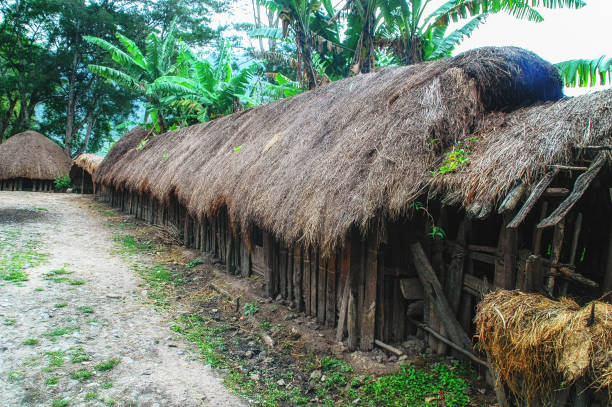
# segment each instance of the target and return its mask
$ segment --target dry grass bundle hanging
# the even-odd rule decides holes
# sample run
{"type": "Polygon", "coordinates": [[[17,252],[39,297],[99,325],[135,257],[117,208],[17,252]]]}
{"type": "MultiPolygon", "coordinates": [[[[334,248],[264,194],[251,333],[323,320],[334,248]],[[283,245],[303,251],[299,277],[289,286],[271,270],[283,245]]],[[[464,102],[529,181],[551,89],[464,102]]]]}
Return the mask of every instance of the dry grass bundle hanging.
{"type": "Polygon", "coordinates": [[[498,290],[487,295],[478,306],[475,320],[480,344],[484,347],[490,362],[498,368],[500,378],[517,397],[541,405],[551,400],[555,390],[570,386],[581,379],[590,389],[612,392],[612,305],[598,301],[591,302],[582,307],[572,300],[565,298],[555,301],[538,294],[528,294],[517,291],[498,290]]]}

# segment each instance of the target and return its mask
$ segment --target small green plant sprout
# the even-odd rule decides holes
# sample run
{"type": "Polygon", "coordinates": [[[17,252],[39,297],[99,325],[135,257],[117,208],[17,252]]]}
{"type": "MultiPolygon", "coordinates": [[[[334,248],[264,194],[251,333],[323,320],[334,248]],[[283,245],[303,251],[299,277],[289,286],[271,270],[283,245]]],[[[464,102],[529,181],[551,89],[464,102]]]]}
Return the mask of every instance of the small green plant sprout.
{"type": "Polygon", "coordinates": [[[260,322],[260,328],[261,328],[266,331],[270,330],[271,326],[272,326],[270,322],[265,320],[260,322]]]}
{"type": "Polygon", "coordinates": [[[66,307],[68,304],[64,302],[65,303],[57,303],[53,306],[58,309],[66,307]]]}
{"type": "Polygon", "coordinates": [[[16,319],[8,318],[10,319],[5,319],[3,323],[4,326],[11,326],[15,325],[16,321],[16,319]]]}
{"type": "Polygon", "coordinates": [[[113,387],[113,382],[111,381],[103,383],[102,383],[100,387],[104,389],[109,389],[113,387]]]}
{"type": "Polygon", "coordinates": [[[59,379],[58,378],[57,376],[51,376],[45,380],[45,384],[48,386],[56,385],[57,384],[59,379]]]}
{"type": "Polygon", "coordinates": [[[24,372],[15,370],[13,371],[9,371],[8,376],[8,381],[13,383],[21,380],[25,377],[24,372]]]}
{"type": "Polygon", "coordinates": [[[427,234],[433,239],[444,239],[446,236],[446,234],[444,230],[440,227],[433,225],[431,231],[427,234]]]}
{"type": "Polygon", "coordinates": [[[97,400],[99,397],[98,393],[94,392],[89,392],[85,394],[84,398],[86,401],[90,401],[97,400]]]}
{"type": "Polygon", "coordinates": [[[72,379],[80,381],[84,381],[91,378],[93,376],[93,372],[84,369],[71,373],[70,376],[72,379]]]}
{"type": "Polygon", "coordinates": [[[88,306],[81,306],[77,307],[77,310],[82,313],[86,314],[90,314],[94,313],[94,309],[92,307],[88,306]]]}
{"type": "Polygon", "coordinates": [[[39,340],[35,338],[29,338],[23,342],[24,345],[33,346],[38,344],[39,342],[39,340]]]}
{"type": "Polygon", "coordinates": [[[64,175],[54,179],[55,188],[58,190],[63,190],[70,187],[71,185],[71,180],[69,175],[68,174],[64,174],[64,175]]]}
{"type": "Polygon", "coordinates": [[[164,152],[162,155],[162,161],[164,161],[169,157],[169,153],[168,152],[164,152]]]}
{"type": "Polygon", "coordinates": [[[463,141],[458,141],[451,151],[447,152],[444,160],[441,166],[438,170],[432,172],[433,175],[443,175],[455,171],[469,161],[469,155],[474,144],[478,142],[477,138],[474,136],[470,136],[463,141]]]}
{"type": "Polygon", "coordinates": [[[259,310],[257,303],[252,303],[246,302],[243,306],[243,312],[245,316],[246,316],[257,313],[259,310]]]}
{"type": "Polygon", "coordinates": [[[240,151],[242,147],[242,145],[240,145],[235,147],[234,147],[233,151],[236,152],[240,151]]]}
{"type": "Polygon", "coordinates": [[[185,266],[187,269],[191,269],[197,266],[198,265],[203,263],[203,260],[200,258],[196,258],[191,261],[185,266]]]}
{"type": "Polygon", "coordinates": [[[66,399],[54,399],[52,402],[52,407],[66,407],[70,405],[70,401],[66,399]]]}
{"type": "Polygon", "coordinates": [[[113,358],[105,362],[100,363],[94,366],[95,371],[108,371],[113,369],[116,365],[120,363],[120,359],[116,358],[113,358]]]}

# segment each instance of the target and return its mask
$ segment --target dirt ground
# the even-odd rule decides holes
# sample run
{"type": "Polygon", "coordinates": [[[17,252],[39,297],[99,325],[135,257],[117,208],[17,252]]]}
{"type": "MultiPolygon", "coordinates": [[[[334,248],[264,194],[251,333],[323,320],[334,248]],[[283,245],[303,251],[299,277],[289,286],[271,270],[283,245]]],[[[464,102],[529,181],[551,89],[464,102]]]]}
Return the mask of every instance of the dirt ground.
{"type": "Polygon", "coordinates": [[[241,406],[248,403],[229,393],[217,372],[199,361],[198,352],[189,342],[176,340],[169,315],[145,304],[142,300],[146,295],[137,275],[130,268],[133,259],[114,253],[113,233],[92,209],[91,197],[81,197],[76,195],[17,192],[0,192],[0,262],[11,251],[34,249],[39,252],[48,254],[39,266],[25,269],[27,282],[1,281],[0,287],[0,406],[62,406],[69,405],[90,406],[108,405],[129,406],[241,406]]]}

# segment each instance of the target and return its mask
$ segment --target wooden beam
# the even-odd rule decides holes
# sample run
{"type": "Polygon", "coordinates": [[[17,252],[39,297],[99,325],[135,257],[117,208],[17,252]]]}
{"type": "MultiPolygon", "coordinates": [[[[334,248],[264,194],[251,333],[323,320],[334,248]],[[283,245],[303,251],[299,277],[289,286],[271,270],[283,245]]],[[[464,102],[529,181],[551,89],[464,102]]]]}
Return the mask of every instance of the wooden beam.
{"type": "Polygon", "coordinates": [[[297,312],[302,312],[304,309],[303,303],[302,288],[302,275],[303,271],[302,254],[302,249],[297,245],[294,249],[293,277],[294,291],[294,306],[297,312]]]}
{"type": "Polygon", "coordinates": [[[437,313],[442,322],[447,333],[450,337],[452,341],[462,348],[467,350],[472,348],[472,343],[469,337],[454,316],[453,311],[445,296],[439,281],[425,254],[421,245],[418,241],[410,245],[410,250],[416,270],[427,295],[431,299],[437,313]]]}
{"type": "Polygon", "coordinates": [[[548,217],[540,222],[537,226],[539,228],[551,227],[559,223],[567,214],[588,188],[608,159],[607,156],[608,152],[600,152],[596,157],[587,170],[576,179],[572,192],[548,217]]]}
{"type": "Polygon", "coordinates": [[[310,255],[310,248],[306,248],[303,252],[303,289],[304,307],[304,311],[306,315],[311,315],[311,291],[310,287],[311,281],[311,271],[310,262],[311,264],[310,255]]]}
{"type": "Polygon", "coordinates": [[[363,305],[363,312],[361,318],[361,333],[360,350],[365,351],[372,350],[374,344],[375,334],[377,281],[378,277],[378,240],[375,233],[371,233],[367,240],[366,265],[364,272],[365,281],[365,285],[363,305]]]}
{"type": "Polygon", "coordinates": [[[471,225],[471,221],[465,216],[459,225],[456,240],[456,244],[453,249],[450,262],[448,269],[448,279],[446,283],[445,291],[450,305],[454,312],[456,316],[459,308],[462,290],[459,288],[463,285],[465,259],[467,240],[467,230],[471,225]]]}
{"type": "Polygon", "coordinates": [[[326,320],[326,309],[327,287],[326,288],[327,280],[327,260],[325,260],[320,256],[318,256],[318,268],[317,275],[318,273],[317,290],[317,319],[321,325],[325,324],[326,320]]]}
{"type": "Polygon", "coordinates": [[[508,194],[505,198],[500,205],[498,209],[498,215],[508,211],[513,211],[522,197],[525,192],[527,185],[520,181],[508,194]]]}
{"type": "Polygon", "coordinates": [[[554,164],[556,165],[549,165],[549,167],[567,171],[587,171],[589,167],[577,166],[558,165],[554,164]]]}
{"type": "Polygon", "coordinates": [[[566,188],[561,187],[557,187],[555,188],[549,187],[544,191],[543,196],[550,197],[564,197],[568,195],[570,191],[566,188]]]}
{"type": "Polygon", "coordinates": [[[543,193],[553,180],[560,170],[558,168],[554,168],[554,169],[546,173],[542,179],[538,183],[529,196],[517,214],[507,226],[509,228],[517,228],[524,220],[538,201],[543,193]]]}
{"type": "Polygon", "coordinates": [[[351,243],[348,238],[341,252],[342,254],[340,267],[341,267],[340,273],[344,286],[336,333],[336,341],[341,342],[344,336],[344,332],[347,310],[348,312],[348,304],[351,278],[350,273],[350,259],[351,249],[350,247],[351,243]]]}
{"type": "Polygon", "coordinates": [[[274,290],[273,275],[274,247],[275,243],[270,233],[263,232],[264,258],[264,277],[266,288],[266,295],[272,298],[275,294],[274,290]]]}
{"type": "MultiPolygon", "coordinates": [[[[561,218],[559,222],[555,224],[553,235],[553,240],[551,250],[550,260],[553,264],[559,262],[563,245],[565,228],[565,218],[561,218]]],[[[549,274],[546,280],[545,287],[546,291],[550,297],[554,297],[554,288],[555,280],[553,275],[549,274]]],[[[551,267],[548,273],[553,273],[555,269],[551,267]]]]}
{"type": "Polygon", "coordinates": [[[327,294],[325,312],[326,310],[325,319],[327,327],[333,328],[335,326],[336,312],[336,257],[335,252],[329,259],[327,263],[327,279],[326,290],[327,294]]]}

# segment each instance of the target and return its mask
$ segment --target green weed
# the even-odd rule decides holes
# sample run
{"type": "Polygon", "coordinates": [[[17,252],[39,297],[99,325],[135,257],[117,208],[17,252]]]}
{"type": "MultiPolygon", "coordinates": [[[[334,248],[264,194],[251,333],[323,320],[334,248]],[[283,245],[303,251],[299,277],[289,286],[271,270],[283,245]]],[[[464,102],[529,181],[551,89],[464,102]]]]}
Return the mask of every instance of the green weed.
{"type": "Polygon", "coordinates": [[[72,279],[68,281],[70,285],[81,285],[85,284],[85,281],[83,280],[74,280],[72,279]]]}
{"type": "Polygon", "coordinates": [[[79,330],[79,326],[66,326],[66,327],[59,329],[54,330],[43,334],[45,336],[51,338],[49,339],[54,338],[68,334],[79,330]]]}
{"type": "Polygon", "coordinates": [[[23,342],[24,345],[28,345],[30,346],[37,345],[39,342],[39,340],[35,338],[29,338],[23,342]]]}
{"type": "Polygon", "coordinates": [[[72,363],[79,363],[90,360],[90,357],[88,353],[86,353],[82,347],[78,347],[70,350],[69,355],[70,359],[72,363]]]}
{"type": "Polygon", "coordinates": [[[63,308],[67,306],[69,304],[65,303],[58,303],[54,305],[54,307],[60,309],[58,308],[63,308]]]}
{"type": "Polygon", "coordinates": [[[65,407],[70,405],[70,400],[64,399],[54,399],[52,402],[52,407],[65,407]]]}
{"type": "Polygon", "coordinates": [[[71,373],[70,376],[72,379],[80,381],[84,381],[89,379],[93,376],[93,372],[84,369],[71,373]]]}
{"type": "Polygon", "coordinates": [[[252,303],[246,302],[243,306],[243,312],[245,316],[246,316],[257,313],[259,310],[257,303],[252,303]]]}
{"type": "Polygon", "coordinates": [[[58,378],[57,376],[52,376],[46,379],[45,380],[45,384],[49,386],[55,385],[57,384],[59,379],[58,378]]]}
{"type": "Polygon", "coordinates": [[[46,354],[49,358],[49,367],[59,367],[63,365],[65,353],[62,351],[52,351],[50,352],[46,352],[46,354]]]}
{"type": "Polygon", "coordinates": [[[84,399],[87,401],[91,401],[96,400],[99,398],[99,394],[95,392],[89,392],[85,394],[84,399]]]}
{"type": "Polygon", "coordinates": [[[12,383],[19,381],[23,379],[25,375],[24,372],[15,370],[13,371],[9,371],[8,376],[8,381],[12,383]]]}
{"type": "Polygon", "coordinates": [[[111,381],[103,383],[102,383],[100,387],[104,389],[109,389],[113,387],[113,382],[111,381]]]}
{"type": "Polygon", "coordinates": [[[196,314],[192,314],[183,316],[176,320],[177,324],[173,327],[173,331],[181,333],[190,341],[194,342],[198,347],[205,361],[213,367],[220,367],[225,365],[223,353],[225,349],[225,345],[222,337],[223,327],[217,327],[215,328],[208,325],[208,321],[206,318],[196,314]]]}
{"type": "Polygon", "coordinates": [[[105,362],[100,363],[94,366],[95,371],[108,371],[113,369],[116,365],[120,363],[120,359],[118,358],[113,358],[105,362]]]}
{"type": "Polygon", "coordinates": [[[45,262],[48,258],[48,254],[40,251],[41,242],[33,240],[27,240],[23,241],[19,232],[7,231],[0,231],[0,279],[15,283],[23,282],[28,280],[28,275],[24,270],[37,266],[45,262]]]}
{"type": "Polygon", "coordinates": [[[150,252],[153,248],[152,243],[147,240],[141,241],[137,240],[134,236],[125,234],[127,235],[118,235],[114,236],[114,240],[118,248],[114,251],[117,253],[129,255],[133,255],[141,253],[145,253],[150,252]]]}
{"type": "Polygon", "coordinates": [[[190,269],[195,267],[198,265],[203,263],[203,260],[200,258],[196,258],[188,263],[185,267],[188,269],[190,269]]]}
{"type": "Polygon", "coordinates": [[[15,325],[16,321],[16,319],[6,319],[3,321],[3,325],[6,326],[11,326],[15,325]]]}
{"type": "Polygon", "coordinates": [[[182,284],[182,277],[180,273],[171,271],[160,265],[145,266],[143,265],[134,265],[135,271],[147,282],[147,294],[150,300],[157,306],[167,306],[168,304],[167,296],[168,288],[174,286],[182,284]]]}
{"type": "Polygon", "coordinates": [[[81,306],[77,307],[77,310],[82,313],[86,314],[90,314],[94,313],[94,309],[92,307],[88,306],[81,306]]]}

